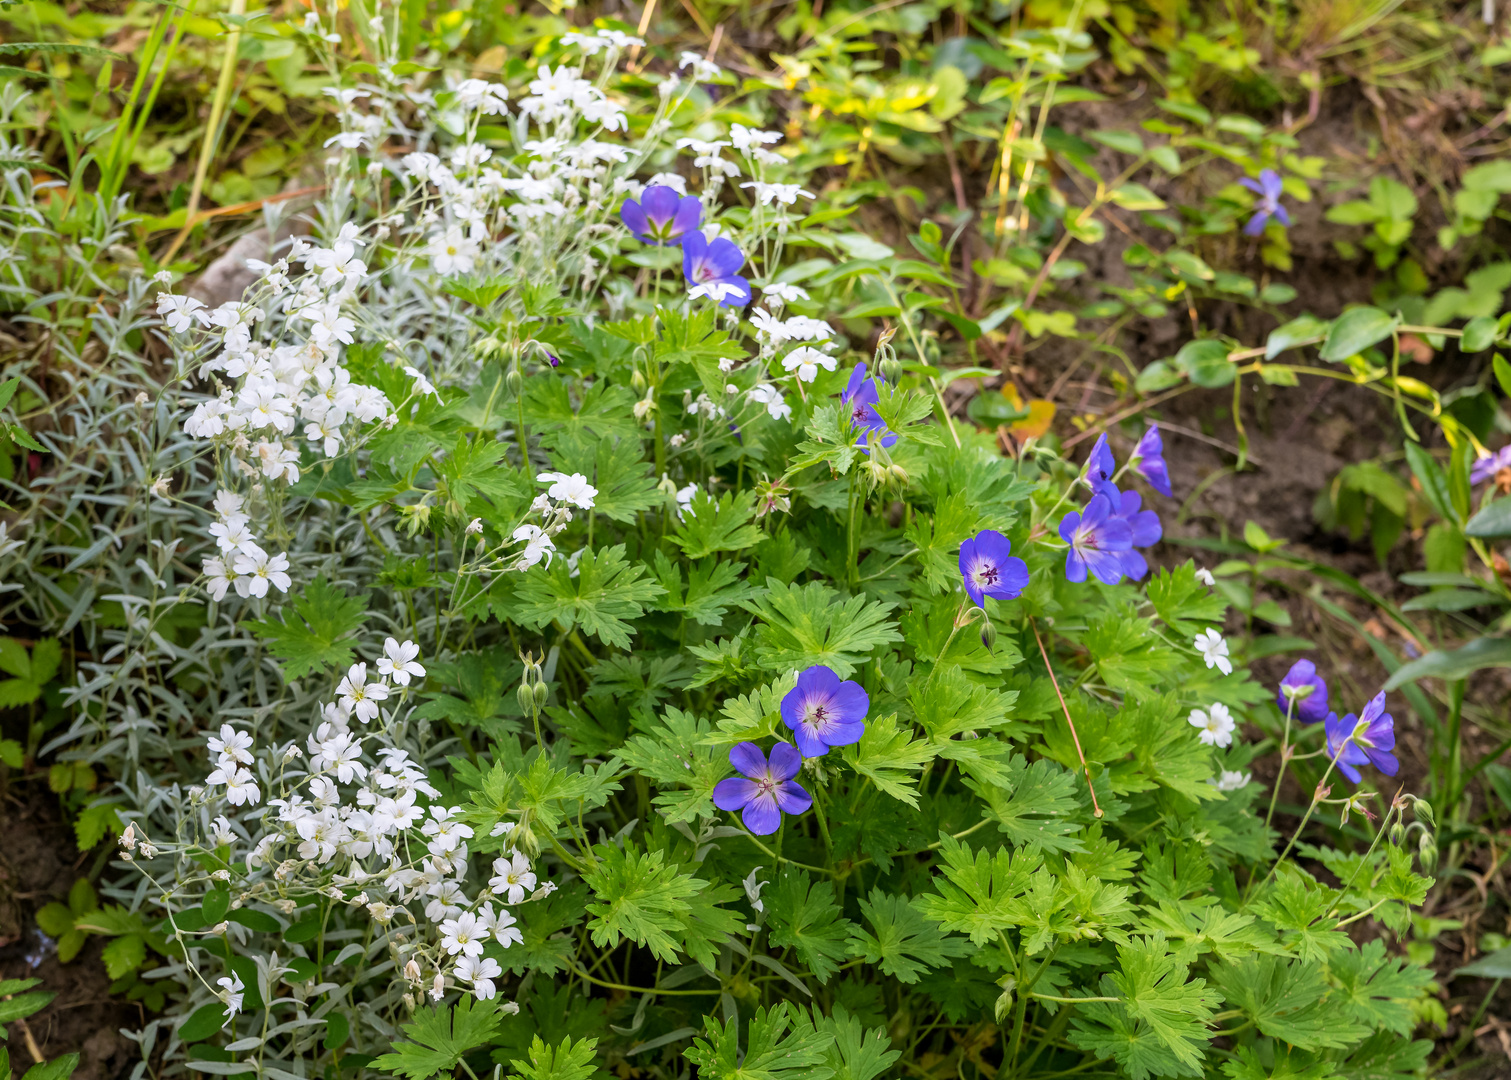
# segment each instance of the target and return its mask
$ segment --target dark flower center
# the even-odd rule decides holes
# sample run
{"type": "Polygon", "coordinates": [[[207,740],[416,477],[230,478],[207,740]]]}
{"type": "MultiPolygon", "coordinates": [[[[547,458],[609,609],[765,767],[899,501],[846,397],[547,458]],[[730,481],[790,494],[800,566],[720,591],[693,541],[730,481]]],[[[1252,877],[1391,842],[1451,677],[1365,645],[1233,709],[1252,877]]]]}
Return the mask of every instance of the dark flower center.
{"type": "Polygon", "coordinates": [[[694,274],[695,278],[700,282],[705,283],[715,280],[717,276],[716,272],[708,263],[701,263],[696,268],[694,274]]]}
{"type": "Polygon", "coordinates": [[[977,576],[980,582],[985,585],[997,585],[1000,575],[999,567],[989,564],[978,569],[977,576]]]}

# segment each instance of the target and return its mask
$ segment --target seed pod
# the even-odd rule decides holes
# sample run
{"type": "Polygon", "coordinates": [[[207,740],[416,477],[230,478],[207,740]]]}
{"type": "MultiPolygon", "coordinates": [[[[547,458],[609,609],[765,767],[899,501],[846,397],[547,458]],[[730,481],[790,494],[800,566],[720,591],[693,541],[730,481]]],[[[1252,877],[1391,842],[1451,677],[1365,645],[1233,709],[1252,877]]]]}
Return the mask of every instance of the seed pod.
{"type": "Polygon", "coordinates": [[[992,622],[988,620],[983,623],[983,625],[979,635],[983,645],[989,652],[993,650],[997,634],[996,628],[992,622]]]}
{"type": "Polygon", "coordinates": [[[523,684],[517,688],[517,700],[522,711],[527,715],[533,715],[536,707],[533,689],[528,684],[523,684]]]}
{"type": "Polygon", "coordinates": [[[902,373],[902,363],[894,358],[890,357],[881,361],[879,365],[882,376],[885,381],[894,385],[900,380],[902,373]]]}
{"type": "Polygon", "coordinates": [[[543,682],[538,682],[533,689],[533,698],[536,709],[543,709],[549,697],[549,687],[543,682]]]}

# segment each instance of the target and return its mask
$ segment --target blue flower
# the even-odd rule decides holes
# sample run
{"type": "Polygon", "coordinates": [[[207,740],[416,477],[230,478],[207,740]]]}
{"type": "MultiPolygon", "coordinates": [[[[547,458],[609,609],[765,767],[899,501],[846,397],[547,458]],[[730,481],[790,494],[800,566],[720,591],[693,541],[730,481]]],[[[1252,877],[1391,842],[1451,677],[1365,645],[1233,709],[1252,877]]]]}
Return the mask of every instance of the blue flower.
{"type": "Polygon", "coordinates": [[[1024,560],[1011,556],[1011,542],[995,530],[985,530],[960,545],[959,565],[967,594],[978,607],[984,608],[984,597],[990,596],[1000,600],[1009,600],[1018,597],[1029,583],[1029,573],[1024,560]]]}
{"type": "Polygon", "coordinates": [[[857,444],[869,454],[868,437],[873,431],[880,434],[880,444],[885,448],[891,448],[898,440],[899,436],[888,429],[874,407],[879,399],[879,391],[884,382],[879,376],[868,378],[868,367],[863,361],[855,366],[841,395],[841,402],[849,410],[851,423],[855,432],[857,444]]]}
{"type": "Polygon", "coordinates": [[[1084,582],[1089,572],[1105,584],[1116,584],[1124,574],[1122,555],[1131,549],[1133,534],[1129,521],[1114,514],[1112,501],[1105,494],[1096,494],[1082,511],[1072,511],[1063,518],[1059,526],[1059,535],[1070,547],[1066,565],[1066,578],[1073,582],[1084,582]]]}
{"type": "Polygon", "coordinates": [[[654,184],[644,190],[639,201],[627,198],[620,211],[621,219],[636,237],[644,242],[659,245],[681,243],[684,237],[699,226],[701,218],[701,205],[699,199],[693,196],[679,197],[672,187],[654,184]]]}
{"type": "Polygon", "coordinates": [[[1240,179],[1239,183],[1260,196],[1256,204],[1256,211],[1243,230],[1246,235],[1257,236],[1263,232],[1268,222],[1273,219],[1285,227],[1291,226],[1291,218],[1279,201],[1283,191],[1283,182],[1278,173],[1271,169],[1263,169],[1257,180],[1246,177],[1240,179]]]}
{"type": "Polygon", "coordinates": [[[1511,470],[1511,443],[1495,452],[1474,462],[1471,468],[1470,481],[1472,485],[1478,485],[1486,480],[1495,479],[1499,473],[1505,470],[1511,470]]]}
{"type": "Polygon", "coordinates": [[[1355,785],[1363,779],[1356,766],[1370,764],[1388,776],[1396,776],[1400,764],[1391,752],[1395,746],[1393,717],[1384,711],[1386,693],[1380,692],[1365,708],[1361,717],[1350,713],[1340,721],[1335,713],[1330,713],[1324,723],[1328,753],[1335,760],[1340,771],[1355,785]]]}
{"type": "Polygon", "coordinates": [[[1277,704],[1283,713],[1289,710],[1291,715],[1303,723],[1314,723],[1323,721],[1329,716],[1327,684],[1317,673],[1315,664],[1311,660],[1303,659],[1297,661],[1280,682],[1277,694],[1277,704]],[[1293,708],[1291,698],[1296,700],[1293,708]]]}
{"type": "Polygon", "coordinates": [[[1097,485],[1096,491],[1108,500],[1112,508],[1109,520],[1122,520],[1128,524],[1131,548],[1119,553],[1124,575],[1134,580],[1140,580],[1147,575],[1149,568],[1145,557],[1134,549],[1150,547],[1162,539],[1162,525],[1155,511],[1141,509],[1141,494],[1133,490],[1121,491],[1109,481],[1097,485]]]}
{"type": "Polygon", "coordinates": [[[1143,476],[1154,489],[1167,497],[1173,496],[1167,465],[1162,455],[1162,441],[1157,424],[1150,423],[1144,434],[1136,445],[1130,460],[1130,465],[1143,476]]]}
{"type": "Polygon", "coordinates": [[[806,812],[812,805],[812,797],[792,779],[802,768],[802,756],[791,744],[779,743],[772,748],[769,765],[765,754],[754,742],[742,742],[730,749],[730,762],[744,777],[730,777],[719,782],[713,790],[712,800],[719,809],[727,811],[742,810],[742,820],[751,833],[768,836],[780,827],[782,813],[797,815],[806,812]]]}
{"type": "Polygon", "coordinates": [[[736,273],[743,264],[745,257],[735,244],[727,238],[719,237],[709,242],[699,230],[692,230],[683,237],[682,246],[684,253],[683,269],[685,277],[690,286],[720,284],[739,289],[740,293],[726,296],[721,302],[722,306],[743,307],[752,295],[748,280],[736,273]]]}
{"type": "Polygon", "coordinates": [[[1098,438],[1088,458],[1086,466],[1087,478],[1094,487],[1102,481],[1110,481],[1116,470],[1116,464],[1108,443],[1107,435],[1104,431],[1098,438]]]}
{"type": "Polygon", "coordinates": [[[859,741],[865,730],[864,720],[869,707],[869,696],[856,681],[841,681],[836,673],[825,665],[808,667],[799,676],[795,687],[784,696],[780,707],[783,720],[794,733],[795,741],[803,757],[821,757],[833,746],[849,745],[859,741]]]}

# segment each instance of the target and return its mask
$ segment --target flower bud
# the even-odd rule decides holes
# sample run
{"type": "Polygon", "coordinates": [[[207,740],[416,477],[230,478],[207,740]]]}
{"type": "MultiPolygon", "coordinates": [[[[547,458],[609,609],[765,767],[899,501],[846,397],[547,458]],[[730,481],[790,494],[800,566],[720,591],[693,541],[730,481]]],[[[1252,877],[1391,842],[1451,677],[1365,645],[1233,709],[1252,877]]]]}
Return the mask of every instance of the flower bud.
{"type": "Polygon", "coordinates": [[[646,379],[642,372],[637,368],[633,373],[631,379],[631,384],[637,395],[643,393],[647,384],[646,379]]]}
{"type": "Polygon", "coordinates": [[[523,382],[521,373],[516,365],[510,369],[506,375],[505,380],[508,390],[517,397],[521,394],[523,382]]]}
{"type": "Polygon", "coordinates": [[[1418,851],[1419,860],[1423,869],[1429,872],[1433,871],[1436,865],[1438,857],[1438,849],[1431,835],[1424,832],[1419,840],[1418,851]]]}
{"type": "Polygon", "coordinates": [[[895,384],[900,380],[902,373],[902,364],[894,357],[890,357],[881,361],[879,367],[883,380],[890,384],[895,384]]]}
{"type": "Polygon", "coordinates": [[[404,972],[405,978],[412,984],[417,985],[423,980],[422,972],[418,963],[414,959],[410,959],[404,966],[404,972]]]}
{"type": "Polygon", "coordinates": [[[539,710],[544,708],[547,702],[549,695],[549,687],[543,682],[537,682],[533,689],[533,702],[536,709],[539,710]]]}
{"type": "Polygon", "coordinates": [[[1404,839],[1405,830],[1403,825],[1398,819],[1392,826],[1389,832],[1388,838],[1391,845],[1396,847],[1400,846],[1404,839]]]}
{"type": "Polygon", "coordinates": [[[1435,815],[1432,807],[1426,800],[1419,798],[1414,798],[1414,810],[1416,818],[1430,828],[1435,828],[1435,815]]]}
{"type": "Polygon", "coordinates": [[[522,712],[526,715],[533,715],[536,709],[534,693],[532,687],[527,684],[522,684],[517,689],[517,699],[522,712]]]}
{"type": "Polygon", "coordinates": [[[982,628],[980,632],[980,638],[983,645],[989,652],[993,650],[997,634],[996,628],[992,622],[988,620],[983,622],[982,628]]]}

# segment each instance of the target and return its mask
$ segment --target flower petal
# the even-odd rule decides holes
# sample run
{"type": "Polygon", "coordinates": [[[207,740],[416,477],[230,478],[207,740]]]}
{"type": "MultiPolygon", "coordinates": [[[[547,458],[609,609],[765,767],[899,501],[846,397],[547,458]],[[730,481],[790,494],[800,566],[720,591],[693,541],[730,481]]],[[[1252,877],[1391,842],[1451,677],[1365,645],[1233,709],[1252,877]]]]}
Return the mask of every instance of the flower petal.
{"type": "Polygon", "coordinates": [[[773,777],[778,780],[789,780],[798,774],[802,766],[802,756],[795,747],[786,743],[777,743],[772,749],[770,756],[770,770],[773,777]]]}
{"type": "Polygon", "coordinates": [[[747,805],[759,791],[759,786],[755,781],[739,777],[731,777],[720,781],[713,790],[712,799],[716,807],[722,810],[731,811],[738,810],[747,805]]]}
{"type": "Polygon", "coordinates": [[[758,835],[768,835],[777,831],[781,823],[781,814],[774,794],[768,793],[752,800],[745,807],[742,814],[742,819],[747,829],[752,833],[758,835]]]}
{"type": "Polygon", "coordinates": [[[747,741],[735,745],[729,752],[730,762],[738,771],[749,777],[763,776],[767,768],[766,756],[757,744],[747,741]]]}

